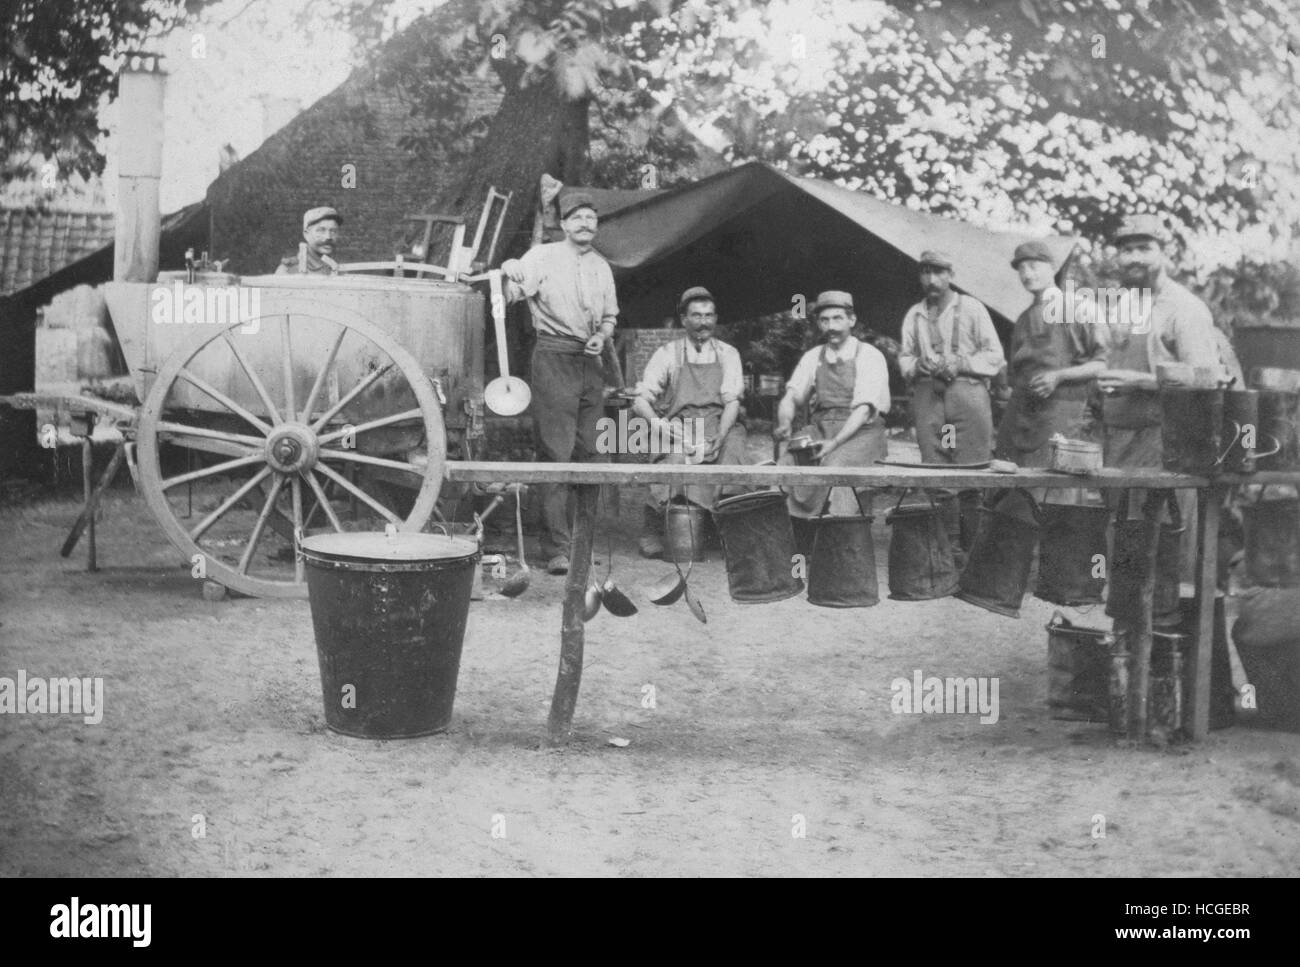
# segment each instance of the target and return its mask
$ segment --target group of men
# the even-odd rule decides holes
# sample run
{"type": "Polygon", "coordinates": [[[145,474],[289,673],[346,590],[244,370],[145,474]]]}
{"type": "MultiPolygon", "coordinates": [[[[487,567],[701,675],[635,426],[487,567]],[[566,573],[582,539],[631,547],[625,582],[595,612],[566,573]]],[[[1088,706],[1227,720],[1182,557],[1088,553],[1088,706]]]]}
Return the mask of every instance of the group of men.
{"type": "MultiPolygon", "coordinates": [[[[1012,328],[1008,358],[984,304],[953,289],[955,262],[942,251],[922,252],[918,279],[924,295],[903,317],[899,365],[912,390],[912,412],[922,461],[939,465],[980,464],[994,456],[1033,468],[1048,465],[1052,435],[1101,439],[1106,466],[1159,468],[1162,460],[1157,367],[1169,362],[1220,368],[1220,343],[1207,305],[1168,275],[1166,231],[1157,216],[1142,214],[1126,218],[1114,236],[1123,288],[1146,292],[1146,299],[1107,300],[1114,311],[1104,317],[1086,300],[1062,314],[1057,262],[1046,242],[1028,241],[1016,249],[1011,263],[1032,300],[1012,328]],[[1011,394],[995,440],[990,385],[1006,368],[1011,394]]],[[[609,459],[597,446],[597,423],[605,409],[603,354],[615,331],[619,310],[612,270],[593,246],[600,223],[594,200],[580,191],[560,196],[562,240],[539,245],[502,265],[509,301],[526,300],[537,335],[531,365],[532,413],[541,461],[594,462],[609,459]]],[[[884,417],[892,406],[887,365],[882,352],[851,334],[857,322],[852,295],[843,291],[824,291],[809,313],[824,341],[799,359],[778,406],[772,435],[786,445],[800,413],[812,441],[809,451],[822,466],[867,467],[888,454],[884,417]]],[[[696,444],[656,455],[660,461],[738,465],[748,462],[741,406],[743,379],[739,352],[717,338],[718,304],[708,289],[696,285],[682,293],[677,306],[683,337],[659,348],[646,366],[632,402],[634,414],[671,437],[696,444]],[[702,433],[686,434],[687,421],[702,433]]],[[[572,509],[571,487],[544,486],[542,553],[552,574],[568,572],[572,509]]],[[[789,512],[795,516],[855,514],[870,506],[870,493],[849,488],[793,487],[787,490],[789,512]]],[[[662,508],[672,498],[709,506],[720,496],[718,485],[657,488],[645,513],[640,551],[651,558],[662,553],[662,508]]],[[[308,272],[326,270],[341,219],[333,209],[313,209],[303,218],[308,272]]],[[[958,540],[965,551],[973,544],[979,491],[960,493],[958,540]]],[[[284,260],[279,272],[303,271],[301,256],[284,260]]],[[[1142,501],[1130,500],[1130,515],[1142,514],[1142,501]]],[[[1061,490],[1057,499],[1076,500],[1079,492],[1061,490]]]]}

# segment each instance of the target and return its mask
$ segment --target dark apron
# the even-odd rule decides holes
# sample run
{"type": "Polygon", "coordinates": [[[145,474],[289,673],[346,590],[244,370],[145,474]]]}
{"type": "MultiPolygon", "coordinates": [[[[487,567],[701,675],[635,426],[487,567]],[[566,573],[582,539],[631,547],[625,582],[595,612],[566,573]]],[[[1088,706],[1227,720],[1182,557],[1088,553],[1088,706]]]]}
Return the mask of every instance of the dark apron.
{"type": "MultiPolygon", "coordinates": [[[[680,341],[676,348],[679,366],[672,384],[664,415],[665,419],[684,422],[699,419],[703,420],[703,436],[693,436],[692,443],[714,438],[718,432],[724,407],[721,395],[723,371],[720,355],[716,351],[713,363],[687,363],[685,341],[680,341]]],[[[721,491],[721,485],[652,485],[651,496],[659,502],[681,494],[694,503],[707,508],[716,502],[721,491]]],[[[723,464],[742,462],[734,452],[733,437],[743,440],[743,433],[734,427],[722,443],[716,463],[723,464]]],[[[679,453],[656,456],[655,462],[685,463],[685,456],[679,453]]]]}
{"type": "MultiPolygon", "coordinates": [[[[827,347],[823,346],[815,375],[809,424],[816,429],[821,439],[831,439],[839,432],[850,417],[857,373],[856,368],[857,353],[863,348],[858,344],[852,357],[831,362],[827,361],[827,347]]],[[[818,465],[830,467],[869,467],[887,455],[887,440],[883,417],[877,414],[818,465]]],[[[794,516],[809,517],[820,513],[829,495],[831,503],[830,514],[837,516],[851,516],[862,512],[851,488],[807,487],[796,486],[789,489],[789,510],[794,516]]]]}

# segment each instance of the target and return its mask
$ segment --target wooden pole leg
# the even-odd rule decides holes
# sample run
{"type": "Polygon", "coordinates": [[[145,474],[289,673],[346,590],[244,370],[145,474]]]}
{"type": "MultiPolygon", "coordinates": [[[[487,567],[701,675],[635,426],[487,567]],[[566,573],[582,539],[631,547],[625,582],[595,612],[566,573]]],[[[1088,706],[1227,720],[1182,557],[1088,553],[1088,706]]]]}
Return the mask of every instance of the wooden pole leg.
{"type": "Polygon", "coordinates": [[[1155,574],[1161,528],[1160,509],[1164,501],[1164,491],[1152,491],[1143,510],[1147,525],[1147,543],[1144,549],[1138,604],[1139,615],[1131,630],[1131,666],[1129,680],[1129,740],[1139,744],[1147,741],[1150,682],[1150,662],[1153,643],[1153,615],[1155,574]]]}
{"type": "Polygon", "coordinates": [[[1196,582],[1197,622],[1197,643],[1190,669],[1184,671],[1191,676],[1191,707],[1188,712],[1190,738],[1194,741],[1204,740],[1209,730],[1215,602],[1217,581],[1218,537],[1220,511],[1225,495],[1225,487],[1212,487],[1198,490],[1198,548],[1196,582]]]}
{"type": "Polygon", "coordinates": [[[583,612],[585,594],[589,581],[593,549],[596,517],[600,487],[596,485],[578,485],[569,568],[566,582],[562,616],[560,660],[548,723],[548,740],[553,747],[567,743],[572,736],[572,722],[582,675],[585,642],[583,612]]]}
{"type": "MultiPolygon", "coordinates": [[[[119,443],[109,463],[94,488],[86,497],[82,512],[73,526],[60,551],[62,557],[67,558],[75,548],[87,526],[91,528],[93,549],[93,517],[102,494],[113,481],[124,459],[126,442],[119,443]]],[[[88,463],[83,473],[83,488],[89,478],[88,463]]],[[[83,462],[87,459],[83,442],[83,462]]],[[[92,549],[92,561],[95,554],[92,549]]]]}

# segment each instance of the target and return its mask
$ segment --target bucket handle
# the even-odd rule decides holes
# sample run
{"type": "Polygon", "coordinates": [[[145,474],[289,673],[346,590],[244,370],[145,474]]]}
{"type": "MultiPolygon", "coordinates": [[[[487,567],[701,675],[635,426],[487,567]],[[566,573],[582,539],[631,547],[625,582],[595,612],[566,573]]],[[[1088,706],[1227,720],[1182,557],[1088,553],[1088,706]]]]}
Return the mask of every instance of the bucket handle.
{"type": "MultiPolygon", "coordinates": [[[[929,488],[920,488],[908,487],[903,489],[892,511],[895,512],[900,508],[907,495],[916,489],[920,489],[924,494],[929,503],[932,510],[936,509],[935,501],[929,488]]],[[[861,510],[860,500],[859,505],[861,510]]]]}
{"type": "Polygon", "coordinates": [[[1282,443],[1281,439],[1271,434],[1260,432],[1261,437],[1266,437],[1274,441],[1274,447],[1270,450],[1263,452],[1256,451],[1253,455],[1255,459],[1267,457],[1277,454],[1282,449],[1282,443]]]}
{"type": "Polygon", "coordinates": [[[1053,614],[1046,627],[1049,632],[1061,628],[1065,628],[1069,629],[1074,627],[1072,623],[1064,615],[1058,608],[1053,614]]]}
{"type": "Polygon", "coordinates": [[[1017,487],[1013,488],[1007,488],[1000,491],[1001,494],[1018,493],[1027,501],[1035,520],[1036,524],[1041,525],[1043,522],[1043,511],[1031,492],[1027,489],[1022,487],[1017,487]]]}

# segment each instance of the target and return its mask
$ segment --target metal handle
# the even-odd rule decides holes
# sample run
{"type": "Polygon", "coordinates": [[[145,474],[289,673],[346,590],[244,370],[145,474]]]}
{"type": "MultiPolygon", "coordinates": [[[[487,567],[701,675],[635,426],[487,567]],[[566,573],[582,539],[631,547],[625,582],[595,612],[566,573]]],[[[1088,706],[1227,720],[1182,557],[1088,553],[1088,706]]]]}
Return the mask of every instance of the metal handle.
{"type": "Polygon", "coordinates": [[[500,376],[504,378],[509,377],[509,370],[506,346],[505,309],[502,274],[501,270],[492,270],[488,275],[490,294],[490,306],[493,319],[497,345],[497,351],[500,376]]]}

